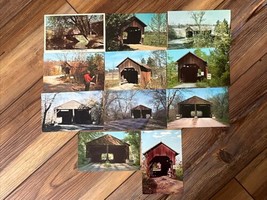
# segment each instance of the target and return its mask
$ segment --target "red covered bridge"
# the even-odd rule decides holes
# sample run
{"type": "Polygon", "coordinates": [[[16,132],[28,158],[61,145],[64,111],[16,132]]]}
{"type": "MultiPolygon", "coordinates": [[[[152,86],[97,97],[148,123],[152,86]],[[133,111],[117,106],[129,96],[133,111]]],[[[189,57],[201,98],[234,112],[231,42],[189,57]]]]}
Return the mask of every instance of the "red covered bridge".
{"type": "Polygon", "coordinates": [[[175,165],[175,157],[179,154],[165,144],[161,142],[156,145],[142,154],[145,156],[145,161],[144,166],[146,170],[146,173],[148,177],[155,176],[163,176],[168,174],[169,167],[172,171],[173,169],[173,165],[175,165]]]}

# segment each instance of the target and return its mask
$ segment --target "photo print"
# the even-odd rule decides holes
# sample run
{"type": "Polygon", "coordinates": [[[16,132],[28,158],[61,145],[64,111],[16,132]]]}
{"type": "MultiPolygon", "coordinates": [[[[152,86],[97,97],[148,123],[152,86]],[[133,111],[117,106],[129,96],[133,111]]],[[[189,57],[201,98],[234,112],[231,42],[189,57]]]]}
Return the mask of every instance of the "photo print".
{"type": "Polygon", "coordinates": [[[44,19],[45,29],[45,50],[82,50],[99,52],[100,51],[105,51],[105,14],[101,13],[93,14],[79,14],[49,15],[45,15],[44,19]]]}
{"type": "Polygon", "coordinates": [[[103,110],[102,91],[91,91],[89,92],[73,92],[51,93],[42,93],[41,97],[42,117],[42,131],[45,132],[68,131],[91,130],[103,130],[103,110]]]}
{"type": "Polygon", "coordinates": [[[67,92],[99,90],[104,90],[104,53],[78,52],[62,52],[58,53],[44,53],[43,76],[43,82],[44,86],[43,91],[46,92],[67,92]]]}
{"type": "Polygon", "coordinates": [[[167,13],[137,13],[135,14],[106,14],[106,32],[108,33],[106,37],[107,51],[113,51],[146,50],[165,50],[167,47],[167,13]]]}
{"type": "Polygon", "coordinates": [[[105,91],[104,96],[104,118],[105,124],[103,129],[111,131],[128,130],[140,130],[163,129],[167,127],[166,114],[166,90],[126,90],[124,91],[105,91]]]}
{"type": "Polygon", "coordinates": [[[183,190],[183,178],[182,155],[182,135],[181,130],[153,130],[151,131],[142,131],[141,134],[142,140],[141,138],[142,160],[141,166],[142,178],[142,186],[144,194],[152,194],[156,193],[167,194],[175,194],[178,199],[182,196],[183,190]]]}
{"type": "Polygon", "coordinates": [[[216,51],[225,51],[229,52],[230,40],[231,40],[230,33],[230,10],[204,10],[200,11],[168,11],[168,49],[175,49],[198,48],[216,48],[216,51]]]}
{"type": "Polygon", "coordinates": [[[78,169],[85,172],[92,171],[131,171],[140,169],[140,151],[141,135],[139,131],[129,131],[127,132],[79,132],[78,139],[79,137],[78,146],[78,169]]]}
{"type": "Polygon", "coordinates": [[[130,51],[118,52],[109,52],[105,53],[105,90],[120,90],[143,89],[162,89],[166,88],[166,51],[157,50],[155,51],[136,51],[128,52],[130,51]]]}
{"type": "Polygon", "coordinates": [[[217,51],[216,48],[199,48],[195,49],[189,49],[167,50],[167,88],[176,88],[213,87],[230,86],[230,68],[229,63],[228,52],[222,51],[217,51]]]}
{"type": "Polygon", "coordinates": [[[225,127],[229,125],[229,116],[228,87],[218,87],[216,88],[204,88],[182,89],[169,89],[166,91],[167,101],[167,118],[168,122],[167,127],[169,129],[194,128],[197,127],[225,127]]]}

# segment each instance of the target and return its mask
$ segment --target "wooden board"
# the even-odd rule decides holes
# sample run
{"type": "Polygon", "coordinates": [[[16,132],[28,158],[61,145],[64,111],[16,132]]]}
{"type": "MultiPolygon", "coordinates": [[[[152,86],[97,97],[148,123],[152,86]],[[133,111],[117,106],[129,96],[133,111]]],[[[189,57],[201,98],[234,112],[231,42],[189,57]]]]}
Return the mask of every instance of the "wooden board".
{"type": "Polygon", "coordinates": [[[267,165],[266,160],[267,132],[267,31],[267,8],[265,0],[209,0],[205,1],[195,0],[186,1],[178,0],[165,1],[141,0],[98,0],[94,1],[74,0],[63,0],[55,1],[49,0],[23,1],[15,0],[11,2],[3,0],[0,4],[1,21],[0,26],[0,86],[1,168],[0,199],[106,199],[178,199],[175,195],[142,195],[140,172],[122,172],[82,173],[77,171],[77,140],[76,133],[53,133],[41,134],[41,128],[40,95],[42,91],[43,37],[43,15],[57,13],[110,12],[124,13],[135,12],[165,12],[169,10],[226,9],[232,9],[232,42],[230,58],[231,72],[230,106],[231,128],[221,128],[183,129],[183,143],[185,179],[185,188],[183,199],[236,199],[241,196],[245,199],[261,199],[266,195],[267,187],[265,178],[267,165]],[[234,191],[229,192],[233,187],[234,191]]]}

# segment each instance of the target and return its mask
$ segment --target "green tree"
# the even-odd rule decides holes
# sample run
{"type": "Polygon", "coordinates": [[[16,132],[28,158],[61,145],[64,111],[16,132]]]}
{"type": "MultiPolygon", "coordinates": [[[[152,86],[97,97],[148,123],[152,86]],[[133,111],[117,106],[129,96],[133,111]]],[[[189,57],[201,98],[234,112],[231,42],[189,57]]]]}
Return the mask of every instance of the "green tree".
{"type": "Polygon", "coordinates": [[[212,76],[211,82],[211,86],[228,86],[230,83],[230,76],[229,55],[230,43],[231,39],[230,34],[230,29],[227,21],[223,20],[222,22],[218,21],[217,21],[215,29],[215,33],[214,44],[215,50],[212,52],[208,61],[209,63],[209,69],[212,76]]]}
{"type": "Polygon", "coordinates": [[[122,39],[123,28],[128,24],[129,20],[133,15],[129,14],[107,14],[106,17],[106,35],[107,49],[110,50],[116,51],[121,50],[123,46],[122,39]]]}
{"type": "Polygon", "coordinates": [[[130,144],[130,146],[134,160],[134,164],[136,165],[140,165],[140,145],[141,141],[140,132],[136,131],[128,131],[127,134],[123,140],[125,142],[129,144],[130,144]]]}
{"type": "Polygon", "coordinates": [[[103,135],[105,135],[101,132],[80,132],[78,136],[79,140],[78,145],[78,166],[80,167],[84,165],[88,164],[88,161],[86,157],[86,143],[103,135]]]}
{"type": "Polygon", "coordinates": [[[149,27],[152,31],[154,33],[153,38],[152,45],[159,46],[166,45],[167,36],[166,32],[167,28],[167,15],[165,14],[154,14],[154,15],[151,20],[151,24],[150,22],[149,27]]]}

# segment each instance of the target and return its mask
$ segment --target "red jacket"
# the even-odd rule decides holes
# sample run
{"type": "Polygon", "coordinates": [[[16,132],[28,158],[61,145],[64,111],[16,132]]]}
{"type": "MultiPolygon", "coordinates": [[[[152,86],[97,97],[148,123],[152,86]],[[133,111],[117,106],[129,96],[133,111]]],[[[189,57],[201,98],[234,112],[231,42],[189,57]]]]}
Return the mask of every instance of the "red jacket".
{"type": "Polygon", "coordinates": [[[86,83],[88,83],[92,81],[94,79],[90,76],[91,75],[87,73],[84,75],[84,79],[86,83]]]}

